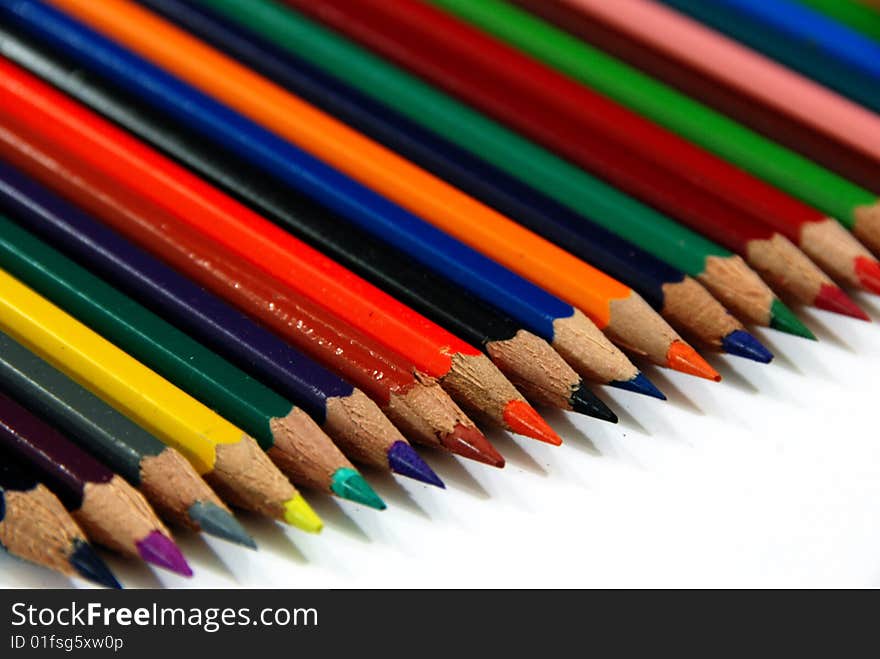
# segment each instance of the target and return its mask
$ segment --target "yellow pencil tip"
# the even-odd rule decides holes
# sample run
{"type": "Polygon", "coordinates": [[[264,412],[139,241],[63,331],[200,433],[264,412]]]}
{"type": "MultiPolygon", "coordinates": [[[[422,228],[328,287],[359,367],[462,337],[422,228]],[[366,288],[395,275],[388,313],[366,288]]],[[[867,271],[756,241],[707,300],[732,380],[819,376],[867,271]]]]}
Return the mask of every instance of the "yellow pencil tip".
{"type": "Polygon", "coordinates": [[[306,501],[301,494],[297,494],[295,497],[284,503],[284,520],[289,524],[309,533],[319,533],[323,527],[323,522],[306,501]]]}

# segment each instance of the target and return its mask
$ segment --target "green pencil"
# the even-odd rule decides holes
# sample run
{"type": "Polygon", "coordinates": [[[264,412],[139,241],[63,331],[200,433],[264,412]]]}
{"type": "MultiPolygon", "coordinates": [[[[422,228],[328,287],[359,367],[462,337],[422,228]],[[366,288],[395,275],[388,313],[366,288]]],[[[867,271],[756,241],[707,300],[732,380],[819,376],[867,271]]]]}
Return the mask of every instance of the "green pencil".
{"type": "Polygon", "coordinates": [[[797,0],[802,4],[806,5],[863,34],[875,40],[880,41],[880,14],[877,10],[854,0],[797,0]]]}
{"type": "Polygon", "coordinates": [[[39,293],[222,416],[249,433],[293,481],[379,509],[386,507],[366,481],[308,415],[284,398],[64,256],[6,218],[0,215],[0,266],[39,293]]]}
{"type": "Polygon", "coordinates": [[[338,78],[381,103],[392,101],[395,110],[560,202],[699,280],[726,306],[743,319],[753,323],[812,338],[811,333],[739,257],[595,178],[580,169],[333,32],[270,0],[253,0],[245,6],[235,0],[199,0],[202,4],[338,78]]]}

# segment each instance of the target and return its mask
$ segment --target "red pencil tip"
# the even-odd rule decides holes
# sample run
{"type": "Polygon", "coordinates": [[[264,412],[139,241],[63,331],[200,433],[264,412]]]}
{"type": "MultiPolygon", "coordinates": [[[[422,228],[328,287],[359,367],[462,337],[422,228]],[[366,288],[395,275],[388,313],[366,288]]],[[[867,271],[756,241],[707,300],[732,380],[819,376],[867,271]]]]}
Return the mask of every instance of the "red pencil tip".
{"type": "Polygon", "coordinates": [[[441,438],[441,444],[451,452],[460,456],[502,469],[505,465],[504,458],[476,427],[463,425],[458,423],[451,432],[441,438]]]}
{"type": "Polygon", "coordinates": [[[562,444],[562,440],[536,411],[525,401],[513,400],[508,402],[504,409],[503,414],[504,421],[513,432],[557,446],[562,444]]]}
{"type": "Polygon", "coordinates": [[[718,382],[721,380],[720,374],[713,368],[690,346],[686,343],[680,340],[676,340],[671,345],[667,354],[667,366],[675,370],[691,375],[718,382]]]}
{"type": "Polygon", "coordinates": [[[880,263],[872,258],[864,256],[860,256],[855,259],[855,271],[863,287],[873,293],[880,294],[880,263]]]}
{"type": "Polygon", "coordinates": [[[870,321],[868,315],[850,299],[843,290],[836,286],[829,284],[823,284],[813,303],[817,308],[863,320],[870,321]]]}

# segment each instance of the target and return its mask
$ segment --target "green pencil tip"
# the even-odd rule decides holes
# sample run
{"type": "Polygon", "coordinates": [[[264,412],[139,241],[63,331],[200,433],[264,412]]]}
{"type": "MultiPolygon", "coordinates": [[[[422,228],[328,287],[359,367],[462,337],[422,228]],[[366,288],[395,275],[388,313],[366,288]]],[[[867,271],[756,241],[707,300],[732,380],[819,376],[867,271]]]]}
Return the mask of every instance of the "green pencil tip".
{"type": "Polygon", "coordinates": [[[779,300],[775,299],[772,304],[771,311],[770,327],[780,331],[811,340],[816,341],[817,339],[813,333],[804,325],[790,309],[779,300]]]}
{"type": "Polygon", "coordinates": [[[284,504],[284,521],[293,526],[310,533],[319,533],[323,527],[323,522],[299,493],[284,504]]]}
{"type": "Polygon", "coordinates": [[[370,486],[360,473],[352,469],[346,468],[340,468],[334,474],[332,478],[331,490],[338,496],[379,510],[384,510],[386,505],[370,486]]]}
{"type": "Polygon", "coordinates": [[[257,548],[255,541],[244,529],[231,513],[210,501],[197,501],[191,505],[188,511],[189,516],[200,528],[204,532],[210,535],[253,549],[257,548]]]}

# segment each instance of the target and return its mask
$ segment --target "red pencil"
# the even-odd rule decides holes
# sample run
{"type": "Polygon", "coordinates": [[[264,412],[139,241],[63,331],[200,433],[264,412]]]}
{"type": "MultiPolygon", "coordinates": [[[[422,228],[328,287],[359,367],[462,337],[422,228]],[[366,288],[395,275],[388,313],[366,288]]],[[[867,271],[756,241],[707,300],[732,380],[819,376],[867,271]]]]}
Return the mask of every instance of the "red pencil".
{"type": "Polygon", "coordinates": [[[0,123],[21,127],[84,161],[130,192],[152,201],[164,210],[250,262],[255,267],[287,285],[409,359],[422,371],[438,379],[459,403],[492,422],[511,431],[556,445],[561,444],[560,438],[482,352],[464,342],[360,278],[165,157],[6,60],[0,58],[0,123]]]}
{"type": "Polygon", "coordinates": [[[705,217],[712,217],[716,225],[727,226],[750,219],[752,223],[766,224],[799,246],[826,271],[840,281],[880,293],[880,263],[838,223],[788,195],[459,20],[418,0],[398,0],[392,4],[377,0],[286,0],[289,4],[357,40],[493,116],[630,193],[699,229],[705,217]]]}

